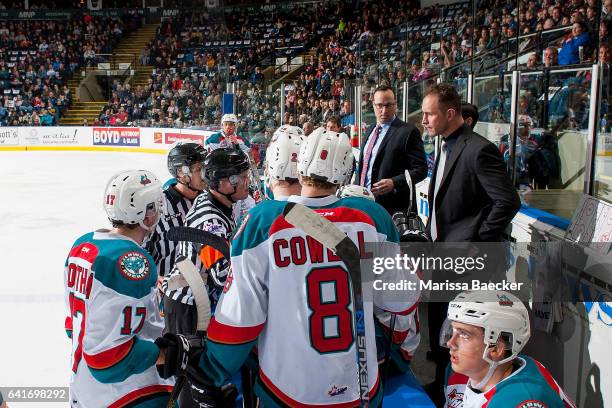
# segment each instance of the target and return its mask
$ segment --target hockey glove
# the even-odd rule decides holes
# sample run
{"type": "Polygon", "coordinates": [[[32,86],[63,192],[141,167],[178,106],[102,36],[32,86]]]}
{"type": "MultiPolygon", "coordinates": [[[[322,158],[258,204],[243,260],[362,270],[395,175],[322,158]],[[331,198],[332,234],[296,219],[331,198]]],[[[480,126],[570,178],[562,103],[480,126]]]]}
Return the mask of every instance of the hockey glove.
{"type": "Polygon", "coordinates": [[[234,406],[234,402],[239,394],[237,387],[233,384],[227,384],[220,388],[215,387],[196,382],[192,377],[189,377],[189,383],[192,400],[201,408],[229,408],[234,406]]]}
{"type": "Polygon", "coordinates": [[[157,367],[158,372],[161,377],[165,379],[174,376],[184,375],[190,360],[197,360],[203,350],[203,339],[199,336],[186,336],[178,334],[167,333],[162,337],[158,338],[154,343],[161,349],[166,349],[165,361],[163,365],[157,367]]]}

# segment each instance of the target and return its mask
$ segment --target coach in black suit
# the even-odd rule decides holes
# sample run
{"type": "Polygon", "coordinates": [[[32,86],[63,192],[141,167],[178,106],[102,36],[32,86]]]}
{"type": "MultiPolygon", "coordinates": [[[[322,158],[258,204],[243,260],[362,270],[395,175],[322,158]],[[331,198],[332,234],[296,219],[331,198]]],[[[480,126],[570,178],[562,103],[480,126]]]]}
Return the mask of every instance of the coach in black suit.
{"type": "MultiPolygon", "coordinates": [[[[503,158],[493,143],[473,132],[471,128],[462,118],[460,96],[451,84],[439,84],[431,87],[426,93],[422,105],[422,125],[429,134],[442,136],[441,150],[437,157],[428,193],[430,216],[426,228],[435,242],[466,242],[501,241],[503,232],[510,223],[520,207],[520,199],[507,173],[503,158]]],[[[448,302],[430,301],[428,305],[428,317],[431,357],[436,364],[436,380],[426,388],[433,400],[439,405],[443,404],[442,386],[444,381],[444,372],[449,360],[448,350],[441,347],[438,342],[440,330],[447,313],[448,302]]],[[[447,275],[443,272],[433,271],[433,279],[442,281],[446,278],[457,279],[460,275],[447,275]]],[[[504,253],[500,251],[492,257],[503,266],[504,253]]],[[[488,247],[492,252],[498,249],[488,247]]]]}
{"type": "MultiPolygon", "coordinates": [[[[405,177],[405,170],[409,171],[414,184],[423,180],[427,174],[427,164],[422,140],[418,129],[412,125],[406,123],[396,117],[396,103],[395,96],[391,87],[383,85],[374,90],[373,103],[377,123],[366,130],[367,137],[361,147],[357,183],[370,189],[375,197],[376,202],[380,204],[391,214],[399,210],[407,210],[411,197],[405,177]]],[[[412,201],[416,198],[413,190],[412,201]]]]}
{"type": "Polygon", "coordinates": [[[462,118],[460,97],[454,87],[448,84],[440,84],[430,88],[423,99],[422,107],[424,128],[429,134],[442,135],[442,149],[437,159],[428,194],[430,213],[427,228],[435,242],[471,242],[500,241],[503,232],[510,223],[520,207],[520,199],[507,172],[503,159],[496,146],[485,138],[473,132],[462,118]]]}

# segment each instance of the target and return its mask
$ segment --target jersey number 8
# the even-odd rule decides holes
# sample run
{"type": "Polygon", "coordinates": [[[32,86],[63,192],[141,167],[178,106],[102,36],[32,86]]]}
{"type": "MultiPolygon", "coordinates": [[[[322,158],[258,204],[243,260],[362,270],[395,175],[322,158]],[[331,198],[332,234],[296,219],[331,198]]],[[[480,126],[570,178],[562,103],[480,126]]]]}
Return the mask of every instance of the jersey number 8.
{"type": "Polygon", "coordinates": [[[347,351],[353,343],[352,312],[350,308],[351,301],[348,271],[339,266],[312,269],[306,277],[308,306],[311,311],[309,318],[309,331],[311,346],[320,353],[333,353],[347,351]]]}

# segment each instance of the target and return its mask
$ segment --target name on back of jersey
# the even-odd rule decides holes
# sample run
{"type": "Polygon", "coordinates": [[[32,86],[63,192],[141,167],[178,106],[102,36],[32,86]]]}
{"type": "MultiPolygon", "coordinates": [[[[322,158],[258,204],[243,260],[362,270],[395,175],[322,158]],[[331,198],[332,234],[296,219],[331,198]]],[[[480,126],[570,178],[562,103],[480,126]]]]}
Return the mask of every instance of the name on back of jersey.
{"type": "MultiPolygon", "coordinates": [[[[307,263],[312,264],[343,261],[333,251],[324,247],[321,243],[311,236],[295,236],[289,239],[285,238],[275,239],[272,246],[274,255],[275,265],[280,268],[288,267],[290,265],[303,265],[307,263]]],[[[361,259],[371,259],[373,256],[372,252],[365,251],[365,239],[363,231],[356,231],[357,244],[361,259]]]]}
{"type": "Polygon", "coordinates": [[[93,283],[94,275],[92,268],[93,263],[98,254],[98,250],[96,246],[90,243],[83,243],[73,248],[69,254],[68,265],[68,270],[66,284],[68,288],[77,293],[82,295],[83,299],[88,299],[90,295],[93,283]]]}

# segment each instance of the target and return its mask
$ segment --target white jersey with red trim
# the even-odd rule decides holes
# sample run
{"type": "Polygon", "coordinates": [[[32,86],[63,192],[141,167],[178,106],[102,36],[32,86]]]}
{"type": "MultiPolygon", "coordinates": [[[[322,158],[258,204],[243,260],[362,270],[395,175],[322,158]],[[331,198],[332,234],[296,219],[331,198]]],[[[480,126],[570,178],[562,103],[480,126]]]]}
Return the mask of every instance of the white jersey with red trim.
{"type": "Polygon", "coordinates": [[[227,135],[222,132],[218,132],[213,134],[206,139],[204,143],[204,148],[209,152],[221,148],[225,148],[229,147],[234,148],[237,146],[248,156],[250,156],[250,143],[245,139],[235,134],[230,136],[227,135]]]}
{"type": "Polygon", "coordinates": [[[75,242],[66,260],[64,277],[66,301],[68,309],[65,328],[72,341],[72,373],[70,385],[71,406],[76,407],[121,407],[131,404],[135,406],[145,401],[153,407],[166,405],[174,380],[165,380],[159,377],[155,365],[160,350],[153,341],[162,334],[163,320],[160,316],[155,291],[157,273],[153,258],[130,238],[105,231],[96,231],[83,236],[75,242]]]}
{"type": "MultiPolygon", "coordinates": [[[[352,324],[353,305],[349,274],[343,262],[313,238],[288,223],[282,215],[286,203],[281,201],[264,201],[251,210],[238,228],[232,243],[232,270],[208,331],[208,352],[201,362],[203,370],[216,381],[220,381],[208,359],[227,364],[224,371],[231,372],[242,364],[237,355],[247,353],[256,344],[258,351],[260,373],[256,391],[265,406],[316,406],[347,407],[359,405],[358,370],[352,324]]],[[[351,197],[340,199],[334,196],[311,198],[292,196],[288,200],[306,205],[331,221],[357,244],[363,257],[369,256],[364,243],[385,243],[399,254],[398,235],[393,222],[384,208],[367,199],[351,197]]],[[[377,364],[372,301],[364,303],[366,327],[368,380],[373,407],[380,403],[381,391],[377,364]]],[[[374,295],[375,306],[398,313],[410,313],[420,292],[407,292],[401,301],[385,302],[374,295]]],[[[363,284],[364,299],[372,299],[372,285],[363,284]]],[[[413,279],[408,274],[401,279],[413,279]]]]}
{"type": "Polygon", "coordinates": [[[447,369],[447,378],[445,390],[446,402],[445,407],[451,408],[576,408],[576,406],[565,393],[546,368],[539,362],[533,358],[521,355],[513,361],[514,369],[512,373],[494,386],[484,392],[476,391],[467,385],[469,377],[453,372],[449,365],[447,369]]]}

